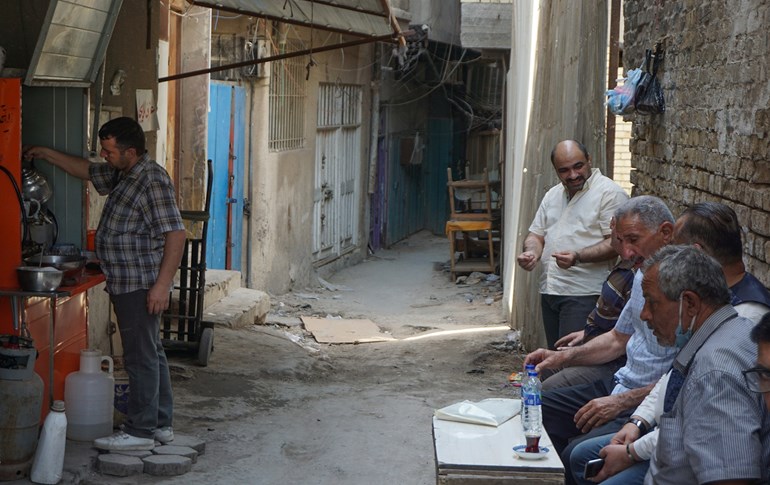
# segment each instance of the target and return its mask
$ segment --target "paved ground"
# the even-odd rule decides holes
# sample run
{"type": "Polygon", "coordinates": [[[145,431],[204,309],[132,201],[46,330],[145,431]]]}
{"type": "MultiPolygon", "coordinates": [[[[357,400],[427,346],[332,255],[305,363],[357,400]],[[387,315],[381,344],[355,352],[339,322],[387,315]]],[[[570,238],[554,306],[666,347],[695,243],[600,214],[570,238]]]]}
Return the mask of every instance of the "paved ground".
{"type": "Polygon", "coordinates": [[[329,284],[271,298],[273,313],[268,320],[282,324],[235,329],[215,329],[215,349],[209,366],[201,369],[187,356],[172,356],[176,408],[175,425],[178,432],[202,438],[207,448],[189,473],[175,478],[158,478],[142,475],[126,478],[103,477],[93,472],[89,464],[97,454],[85,445],[69,446],[63,483],[102,484],[166,483],[171,484],[435,484],[435,465],[430,424],[433,410],[460,400],[509,396],[505,377],[521,363],[516,340],[501,319],[499,283],[483,281],[467,286],[454,285],[443,270],[447,249],[446,239],[420,234],[328,279],[329,284]],[[351,345],[320,345],[296,323],[298,315],[337,316],[348,318],[369,318],[397,339],[393,342],[351,345]],[[333,284],[339,291],[327,290],[333,284]]]}

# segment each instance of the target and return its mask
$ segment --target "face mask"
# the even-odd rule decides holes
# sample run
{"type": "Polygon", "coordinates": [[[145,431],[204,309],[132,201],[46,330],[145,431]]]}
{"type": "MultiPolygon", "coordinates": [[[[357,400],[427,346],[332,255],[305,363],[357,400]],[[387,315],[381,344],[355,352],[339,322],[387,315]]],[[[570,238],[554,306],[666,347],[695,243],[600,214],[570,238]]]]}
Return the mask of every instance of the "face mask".
{"type": "Polygon", "coordinates": [[[697,316],[693,316],[687,331],[685,332],[682,331],[682,312],[683,294],[680,294],[679,303],[679,314],[678,323],[677,327],[675,331],[675,345],[678,349],[682,349],[690,339],[692,335],[692,331],[696,317],[697,316]]]}

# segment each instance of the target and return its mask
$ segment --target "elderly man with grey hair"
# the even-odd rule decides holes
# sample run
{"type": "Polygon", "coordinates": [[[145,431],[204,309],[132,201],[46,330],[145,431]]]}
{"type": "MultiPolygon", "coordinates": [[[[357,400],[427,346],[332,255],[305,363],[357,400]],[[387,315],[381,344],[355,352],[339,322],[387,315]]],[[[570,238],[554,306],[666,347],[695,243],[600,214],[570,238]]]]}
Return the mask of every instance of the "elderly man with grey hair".
{"type": "Polygon", "coordinates": [[[660,430],[657,445],[645,483],[667,484],[706,483],[729,480],[733,483],[752,483],[756,479],[767,478],[767,470],[760,465],[768,462],[770,421],[763,419],[763,402],[761,397],[749,389],[741,373],[756,361],[757,349],[750,336],[753,322],[739,316],[730,303],[731,296],[721,266],[714,259],[692,246],[671,246],[661,250],[646,263],[642,287],[646,302],[640,317],[648,323],[661,346],[681,349],[676,357],[664,395],[664,412],[657,423],[660,430]]]}
{"type": "MultiPolygon", "coordinates": [[[[690,244],[711,256],[719,263],[731,293],[731,302],[738,315],[756,323],[770,308],[770,295],[764,285],[746,270],[742,260],[743,251],[740,225],[736,213],[726,204],[711,202],[701,202],[686,209],[675,224],[674,239],[675,244],[690,244]]],[[[664,411],[664,395],[670,373],[666,373],[658,382],[651,392],[631,416],[643,426],[627,424],[617,433],[587,440],[576,446],[570,456],[570,466],[575,482],[582,484],[589,482],[583,476],[585,462],[598,456],[604,458],[605,462],[596,480],[608,479],[602,483],[627,485],[642,484],[658,439],[658,428],[651,429],[664,411]]]]}
{"type": "MultiPolygon", "coordinates": [[[[677,350],[660,346],[649,329],[639,317],[644,301],[641,288],[642,272],[637,270],[630,298],[613,329],[580,346],[558,351],[539,349],[529,354],[524,362],[537,365],[537,371],[572,366],[587,366],[605,363],[626,354],[626,363],[612,378],[543,392],[543,424],[565,466],[567,483],[572,483],[572,475],[568,467],[571,451],[582,439],[616,432],[621,428],[633,409],[641,402],[660,378],[670,367],[677,350]]],[[[635,262],[637,267],[660,248],[672,242],[674,223],[673,215],[662,200],[653,196],[639,196],[626,201],[615,213],[615,232],[621,257],[635,262]]]]}

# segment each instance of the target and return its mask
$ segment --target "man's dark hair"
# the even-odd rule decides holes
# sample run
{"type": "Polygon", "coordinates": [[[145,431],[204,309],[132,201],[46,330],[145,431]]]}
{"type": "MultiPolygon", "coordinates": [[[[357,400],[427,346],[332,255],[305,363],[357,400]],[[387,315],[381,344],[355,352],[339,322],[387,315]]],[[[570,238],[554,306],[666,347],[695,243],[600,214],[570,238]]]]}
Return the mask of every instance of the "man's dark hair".
{"type": "Polygon", "coordinates": [[[120,117],[111,120],[103,124],[99,131],[98,135],[101,140],[110,138],[114,138],[117,146],[122,152],[130,148],[135,148],[138,156],[142,155],[146,152],[144,132],[140,124],[133,119],[128,117],[120,117]]]}
{"type": "Polygon", "coordinates": [[[714,202],[704,202],[693,205],[682,213],[683,221],[676,239],[689,244],[698,244],[709,254],[722,264],[736,263],[742,260],[742,249],[741,228],[736,213],[727,205],[714,202]]]}
{"type": "Polygon", "coordinates": [[[555,158],[555,153],[558,146],[562,143],[568,141],[575,143],[583,154],[587,162],[590,155],[589,155],[587,148],[583,144],[578,141],[574,140],[563,140],[555,145],[552,150],[550,158],[553,165],[555,158]]]}
{"type": "Polygon", "coordinates": [[[752,341],[759,343],[770,343],[770,313],[766,313],[760,320],[758,324],[752,329],[751,336],[752,341]]]}

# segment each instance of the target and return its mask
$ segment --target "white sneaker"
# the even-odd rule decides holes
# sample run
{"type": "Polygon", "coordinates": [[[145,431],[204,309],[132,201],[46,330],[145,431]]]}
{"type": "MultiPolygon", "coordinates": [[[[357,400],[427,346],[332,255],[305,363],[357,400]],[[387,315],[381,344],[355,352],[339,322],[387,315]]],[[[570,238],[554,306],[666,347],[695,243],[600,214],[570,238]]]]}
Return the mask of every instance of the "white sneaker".
{"type": "Polygon", "coordinates": [[[123,431],[118,431],[112,435],[94,440],[94,447],[104,450],[115,451],[134,451],[151,450],[155,447],[155,443],[153,439],[136,437],[128,434],[123,431]]]}
{"type": "Polygon", "coordinates": [[[157,428],[154,433],[154,439],[162,444],[166,444],[174,440],[174,434],[173,429],[170,425],[165,427],[157,428]]]}

